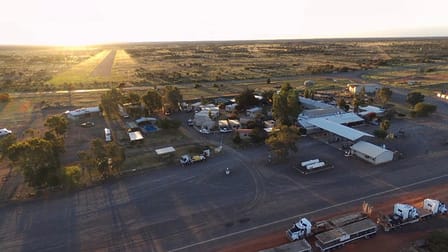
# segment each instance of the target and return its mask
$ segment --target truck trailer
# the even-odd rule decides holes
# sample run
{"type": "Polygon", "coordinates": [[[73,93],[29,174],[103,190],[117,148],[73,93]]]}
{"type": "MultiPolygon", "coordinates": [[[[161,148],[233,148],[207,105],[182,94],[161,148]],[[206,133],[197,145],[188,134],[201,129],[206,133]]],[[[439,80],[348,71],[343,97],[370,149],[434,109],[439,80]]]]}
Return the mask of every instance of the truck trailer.
{"type": "Polygon", "coordinates": [[[297,241],[285,244],[282,245],[277,247],[261,250],[258,252],[310,252],[312,251],[312,247],[311,246],[306,240],[302,239],[297,241]]]}
{"type": "Polygon", "coordinates": [[[445,214],[447,210],[444,204],[438,200],[430,199],[424,199],[422,208],[418,208],[411,205],[407,204],[398,203],[394,204],[394,209],[392,214],[388,215],[380,214],[377,220],[377,223],[382,226],[385,232],[387,232],[403,226],[409,224],[415,223],[434,215],[441,214],[445,214]]]}
{"type": "Polygon", "coordinates": [[[326,220],[314,222],[309,221],[307,218],[302,218],[296,223],[288,230],[286,231],[286,235],[289,240],[292,241],[303,239],[307,237],[341,227],[366,219],[369,216],[363,212],[358,212],[354,213],[347,214],[326,220]]]}
{"type": "Polygon", "coordinates": [[[365,219],[343,226],[315,235],[316,240],[315,245],[318,248],[323,252],[335,249],[355,240],[362,238],[369,238],[377,233],[377,226],[374,222],[369,219],[365,219]]]}

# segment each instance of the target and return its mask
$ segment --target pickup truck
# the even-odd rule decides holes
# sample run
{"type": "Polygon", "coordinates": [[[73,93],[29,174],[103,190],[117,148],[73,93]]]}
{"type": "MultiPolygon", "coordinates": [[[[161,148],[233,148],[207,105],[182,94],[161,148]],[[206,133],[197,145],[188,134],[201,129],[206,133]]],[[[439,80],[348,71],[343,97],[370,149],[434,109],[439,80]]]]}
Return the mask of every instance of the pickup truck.
{"type": "Polygon", "coordinates": [[[186,155],[182,155],[180,159],[180,163],[183,165],[190,165],[194,163],[204,161],[206,160],[206,156],[203,154],[195,155],[191,156],[187,154],[186,155]]]}

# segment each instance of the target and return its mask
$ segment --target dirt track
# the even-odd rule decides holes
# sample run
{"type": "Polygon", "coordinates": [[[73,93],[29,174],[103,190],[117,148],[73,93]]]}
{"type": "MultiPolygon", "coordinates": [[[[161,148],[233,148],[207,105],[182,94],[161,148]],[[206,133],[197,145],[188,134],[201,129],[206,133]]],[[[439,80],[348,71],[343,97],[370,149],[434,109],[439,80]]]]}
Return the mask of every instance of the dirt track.
{"type": "Polygon", "coordinates": [[[103,60],[100,64],[98,64],[96,68],[92,71],[91,76],[100,76],[109,77],[111,73],[112,68],[115,58],[116,54],[116,50],[112,50],[103,60]]]}

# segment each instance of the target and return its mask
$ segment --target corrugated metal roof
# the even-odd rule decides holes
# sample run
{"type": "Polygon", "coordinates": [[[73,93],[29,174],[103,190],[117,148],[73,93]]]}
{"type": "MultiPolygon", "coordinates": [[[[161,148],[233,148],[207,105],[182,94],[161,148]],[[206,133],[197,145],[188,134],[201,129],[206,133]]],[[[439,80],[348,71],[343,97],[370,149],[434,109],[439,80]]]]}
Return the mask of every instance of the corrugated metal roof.
{"type": "Polygon", "coordinates": [[[375,158],[385,152],[389,152],[391,151],[365,141],[360,141],[355,144],[351,146],[351,150],[352,149],[358,152],[363,153],[373,158],[375,158]]]}
{"type": "Polygon", "coordinates": [[[350,140],[354,141],[364,136],[366,136],[373,137],[373,136],[369,134],[340,124],[336,122],[332,121],[327,118],[314,118],[308,120],[309,123],[315,126],[335,134],[350,140]]]}

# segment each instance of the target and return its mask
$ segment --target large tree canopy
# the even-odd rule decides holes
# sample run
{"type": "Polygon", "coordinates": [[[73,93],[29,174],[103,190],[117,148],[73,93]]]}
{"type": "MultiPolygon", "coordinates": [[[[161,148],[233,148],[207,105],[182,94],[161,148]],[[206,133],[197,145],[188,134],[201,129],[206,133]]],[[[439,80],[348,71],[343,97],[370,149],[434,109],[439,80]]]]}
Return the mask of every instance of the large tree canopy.
{"type": "Polygon", "coordinates": [[[287,83],[283,85],[279,93],[273,94],[273,106],[272,108],[273,112],[273,116],[277,123],[281,125],[292,125],[296,119],[301,110],[298,97],[298,92],[294,89],[287,83]]]}
{"type": "Polygon", "coordinates": [[[183,101],[183,97],[180,91],[177,87],[170,86],[166,86],[164,90],[163,91],[162,96],[163,106],[165,106],[165,109],[169,111],[178,111],[179,109],[179,104],[183,101]]]}
{"type": "Polygon", "coordinates": [[[257,105],[259,104],[259,101],[255,98],[254,94],[254,90],[247,88],[242,92],[242,93],[235,97],[235,99],[239,106],[239,108],[243,110],[257,105]]]}
{"type": "Polygon", "coordinates": [[[377,98],[381,103],[381,104],[385,105],[390,99],[392,95],[392,92],[390,88],[384,87],[380,89],[376,92],[376,96],[377,98]]]}
{"type": "Polygon", "coordinates": [[[54,115],[56,116],[51,116],[47,118],[45,123],[44,125],[54,132],[59,135],[64,135],[67,130],[68,126],[68,122],[66,118],[64,116],[60,115],[54,115]]]}
{"type": "Polygon", "coordinates": [[[290,126],[282,125],[277,131],[273,131],[265,141],[266,144],[268,145],[279,160],[286,159],[289,154],[290,150],[291,151],[297,152],[298,150],[295,142],[299,139],[298,130],[295,126],[290,126]]]}
{"type": "Polygon", "coordinates": [[[117,172],[119,172],[122,164],[125,160],[125,153],[123,148],[118,145],[114,142],[105,143],[102,139],[97,138],[97,139],[92,140],[91,145],[89,151],[83,151],[77,154],[80,159],[83,169],[87,169],[96,168],[103,177],[107,177],[112,175],[117,172]]]}
{"type": "Polygon", "coordinates": [[[117,116],[119,115],[118,104],[121,104],[124,100],[124,96],[120,91],[120,90],[114,88],[112,89],[101,96],[101,104],[100,106],[102,110],[107,116],[112,117],[117,116]]]}
{"type": "Polygon", "coordinates": [[[413,107],[418,103],[423,102],[425,96],[419,92],[411,92],[407,94],[406,102],[412,106],[413,107]]]}
{"type": "Polygon", "coordinates": [[[155,90],[154,89],[150,89],[142,98],[143,102],[145,105],[147,110],[151,113],[162,108],[162,98],[160,94],[155,90]]]}
{"type": "Polygon", "coordinates": [[[8,150],[8,158],[12,161],[16,163],[23,174],[26,182],[31,186],[35,187],[55,185],[59,183],[59,169],[60,165],[52,143],[49,141],[42,138],[30,138],[30,139],[11,145],[8,150]]]}

